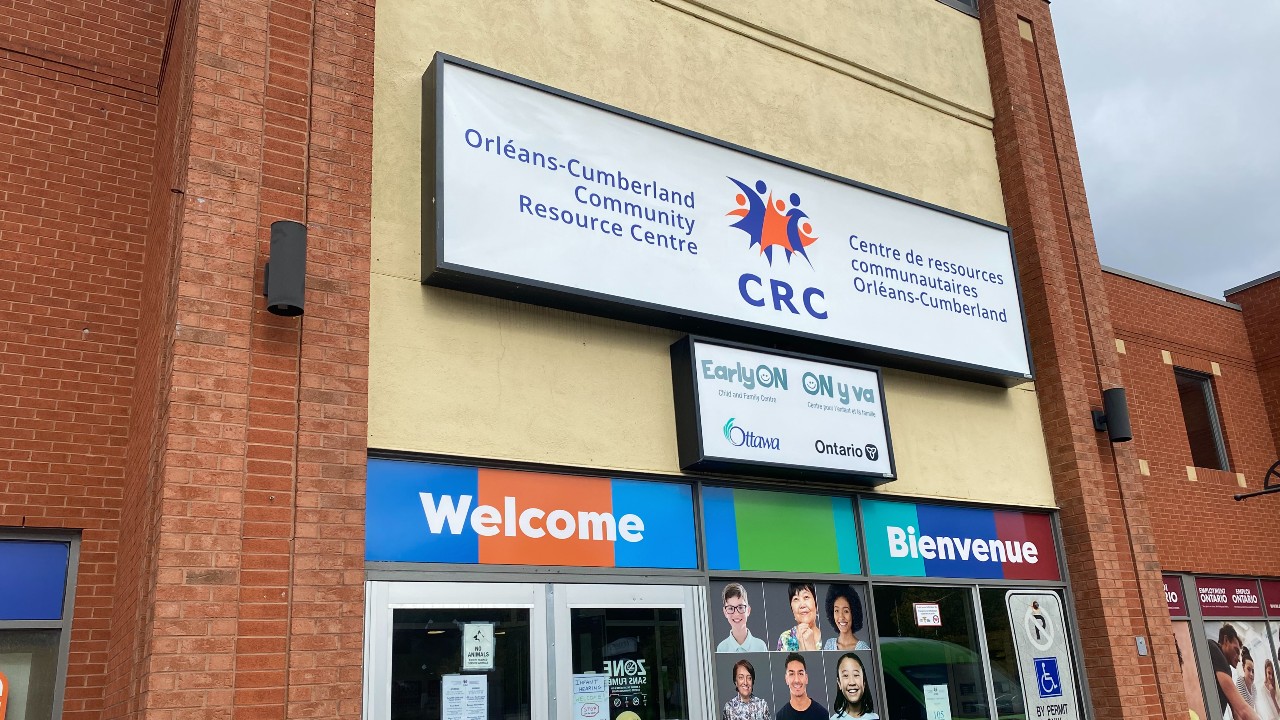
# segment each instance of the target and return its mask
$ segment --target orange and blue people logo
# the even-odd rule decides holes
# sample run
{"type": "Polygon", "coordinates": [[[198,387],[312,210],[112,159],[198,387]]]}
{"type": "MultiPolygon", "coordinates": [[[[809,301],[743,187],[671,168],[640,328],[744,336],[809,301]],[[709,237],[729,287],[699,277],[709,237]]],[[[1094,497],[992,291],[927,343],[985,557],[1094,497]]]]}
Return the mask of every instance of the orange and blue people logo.
{"type": "Polygon", "coordinates": [[[728,177],[740,190],[735,199],[737,207],[726,215],[740,218],[730,226],[748,233],[751,247],[759,246],[761,254],[772,264],[772,255],[775,248],[780,248],[788,262],[797,254],[813,265],[805,250],[817,240],[807,214],[799,208],[801,201],[799,194],[791,193],[785,200],[781,198],[776,199],[763,180],[759,180],[751,187],[734,178],[728,177]]]}

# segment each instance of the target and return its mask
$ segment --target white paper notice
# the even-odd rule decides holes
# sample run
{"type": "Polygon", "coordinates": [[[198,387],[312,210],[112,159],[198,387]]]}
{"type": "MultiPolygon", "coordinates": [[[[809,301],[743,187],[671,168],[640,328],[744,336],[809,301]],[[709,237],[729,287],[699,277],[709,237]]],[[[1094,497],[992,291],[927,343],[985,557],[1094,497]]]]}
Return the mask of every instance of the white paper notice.
{"type": "Polygon", "coordinates": [[[608,682],[609,676],[602,673],[573,674],[573,713],[572,720],[597,720],[601,718],[607,718],[609,710],[608,701],[609,697],[608,682]]]}
{"type": "Polygon", "coordinates": [[[940,612],[940,607],[938,603],[913,603],[914,607],[917,627],[941,627],[942,623],[940,612]]]}
{"type": "Polygon", "coordinates": [[[494,654],[495,636],[493,623],[466,623],[463,627],[463,648],[462,671],[487,671],[494,669],[494,654]]]}
{"type": "Polygon", "coordinates": [[[947,685],[923,685],[923,691],[926,713],[926,720],[952,720],[948,687],[947,685]]]}
{"type": "Polygon", "coordinates": [[[442,680],[442,705],[441,720],[487,720],[487,675],[443,675],[442,680]]]}

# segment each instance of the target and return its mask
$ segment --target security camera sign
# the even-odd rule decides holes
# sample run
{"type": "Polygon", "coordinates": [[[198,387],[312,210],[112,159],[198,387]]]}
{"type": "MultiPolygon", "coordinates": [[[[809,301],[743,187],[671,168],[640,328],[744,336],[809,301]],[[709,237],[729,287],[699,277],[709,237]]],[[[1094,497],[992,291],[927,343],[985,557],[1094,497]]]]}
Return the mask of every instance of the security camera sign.
{"type": "Polygon", "coordinates": [[[1006,605],[1014,639],[1028,720],[1076,720],[1079,716],[1074,677],[1062,606],[1058,596],[1051,592],[1009,591],[1006,595],[1006,605]]]}

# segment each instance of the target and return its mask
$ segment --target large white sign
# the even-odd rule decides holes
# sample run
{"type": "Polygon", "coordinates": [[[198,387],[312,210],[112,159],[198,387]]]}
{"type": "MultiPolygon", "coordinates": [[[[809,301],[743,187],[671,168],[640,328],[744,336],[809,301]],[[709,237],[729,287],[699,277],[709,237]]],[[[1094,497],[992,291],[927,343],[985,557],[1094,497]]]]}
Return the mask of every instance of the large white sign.
{"type": "MultiPolygon", "coordinates": [[[[687,328],[706,320],[848,346],[909,366],[980,377],[1029,378],[1031,373],[1009,236],[1006,228],[802,168],[503,77],[439,55],[432,71],[438,106],[426,99],[428,127],[435,127],[435,168],[426,168],[426,214],[436,227],[424,227],[425,281],[687,328]]],[[[925,147],[915,161],[928,162],[925,147]]]]}
{"type": "Polygon", "coordinates": [[[1017,657],[1025,705],[1025,714],[1028,720],[1075,720],[1079,715],[1070,648],[1067,638],[1062,606],[1058,596],[1051,592],[1009,591],[1006,595],[1006,604],[1017,657]]]}
{"type": "MultiPolygon", "coordinates": [[[[894,471],[879,374],[870,369],[748,349],[689,338],[673,347],[673,373],[688,373],[690,369],[683,358],[690,345],[695,408],[686,409],[687,399],[677,397],[677,414],[697,416],[697,438],[680,437],[681,465],[693,469],[715,469],[728,465],[777,466],[840,474],[850,474],[892,478],[894,471]]],[[[672,375],[679,394],[681,383],[672,375]]]]}

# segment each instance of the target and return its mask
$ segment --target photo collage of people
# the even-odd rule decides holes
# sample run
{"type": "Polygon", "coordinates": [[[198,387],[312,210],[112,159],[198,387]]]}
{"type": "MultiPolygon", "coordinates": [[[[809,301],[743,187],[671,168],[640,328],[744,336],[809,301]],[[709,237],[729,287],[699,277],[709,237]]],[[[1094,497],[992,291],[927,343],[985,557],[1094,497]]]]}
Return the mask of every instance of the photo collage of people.
{"type": "Polygon", "coordinates": [[[718,715],[723,720],[781,720],[804,719],[879,720],[876,708],[882,706],[877,695],[876,666],[868,639],[870,635],[865,587],[857,584],[742,580],[712,581],[710,595],[715,661],[715,681],[718,715]]]}
{"type": "MultiPolygon", "coordinates": [[[[1280,720],[1280,690],[1277,686],[1277,661],[1273,649],[1277,637],[1268,638],[1267,622],[1235,620],[1222,622],[1213,621],[1205,623],[1210,662],[1215,686],[1206,689],[1209,694],[1216,694],[1224,711],[1222,720],[1280,720]]],[[[1280,626],[1274,633],[1280,636],[1280,626]]]]}

